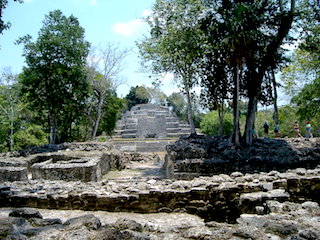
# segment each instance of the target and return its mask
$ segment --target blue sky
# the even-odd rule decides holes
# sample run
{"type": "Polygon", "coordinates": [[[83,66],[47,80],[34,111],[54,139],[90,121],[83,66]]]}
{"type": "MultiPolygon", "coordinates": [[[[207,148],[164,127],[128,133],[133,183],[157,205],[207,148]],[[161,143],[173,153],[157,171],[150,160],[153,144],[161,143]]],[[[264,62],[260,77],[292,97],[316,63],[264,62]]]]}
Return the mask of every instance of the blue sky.
{"type": "MultiPolygon", "coordinates": [[[[22,56],[23,46],[13,44],[20,37],[29,34],[36,40],[45,15],[54,10],[59,9],[67,16],[73,15],[79,20],[80,24],[85,30],[86,40],[90,42],[93,46],[109,42],[119,44],[121,48],[129,48],[134,50],[125,60],[125,67],[120,77],[127,82],[117,88],[118,96],[125,96],[129,91],[130,86],[141,85],[150,85],[154,79],[149,79],[150,73],[142,72],[139,62],[138,53],[135,42],[142,39],[144,34],[148,34],[148,25],[143,21],[143,17],[147,16],[150,12],[155,0],[26,0],[21,4],[9,0],[9,4],[4,11],[3,18],[5,22],[10,21],[12,25],[10,29],[5,31],[0,36],[0,70],[6,67],[11,67],[12,72],[16,74],[20,73],[25,64],[22,56]]],[[[169,95],[176,87],[170,82],[170,75],[164,81],[164,91],[169,95]]]]}

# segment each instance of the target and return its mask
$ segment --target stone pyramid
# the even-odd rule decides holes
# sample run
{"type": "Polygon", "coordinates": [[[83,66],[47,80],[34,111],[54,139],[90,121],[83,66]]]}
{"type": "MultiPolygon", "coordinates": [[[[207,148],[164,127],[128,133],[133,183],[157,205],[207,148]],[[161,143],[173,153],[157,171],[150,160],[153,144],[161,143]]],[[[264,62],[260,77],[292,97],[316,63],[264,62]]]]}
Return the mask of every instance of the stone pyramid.
{"type": "Polygon", "coordinates": [[[167,107],[155,104],[138,104],[124,114],[122,118],[117,122],[117,128],[116,133],[118,137],[125,138],[156,138],[160,139],[172,137],[178,137],[188,135],[190,134],[190,126],[179,119],[174,112],[167,107]]]}

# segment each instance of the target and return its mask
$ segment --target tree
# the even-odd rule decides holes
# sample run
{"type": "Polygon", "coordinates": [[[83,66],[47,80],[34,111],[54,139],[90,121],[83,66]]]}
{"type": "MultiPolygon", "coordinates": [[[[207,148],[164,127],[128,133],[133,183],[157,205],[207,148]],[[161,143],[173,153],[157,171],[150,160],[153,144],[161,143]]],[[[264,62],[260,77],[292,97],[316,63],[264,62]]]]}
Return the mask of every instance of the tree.
{"type": "Polygon", "coordinates": [[[286,93],[293,97],[303,88],[305,84],[310,84],[316,77],[319,70],[320,57],[318,61],[315,52],[309,52],[305,50],[301,49],[297,49],[292,53],[290,64],[284,68],[281,73],[281,79],[283,83],[286,93]]]}
{"type": "Polygon", "coordinates": [[[47,135],[42,129],[39,125],[31,125],[25,129],[21,129],[14,134],[15,146],[14,150],[20,150],[33,146],[40,146],[48,143],[48,140],[47,135]]]}
{"type": "Polygon", "coordinates": [[[316,78],[311,84],[306,84],[303,88],[297,95],[292,98],[292,102],[296,104],[297,104],[297,113],[300,117],[301,120],[309,120],[315,116],[320,112],[320,78],[316,78]]]}
{"type": "Polygon", "coordinates": [[[183,91],[186,95],[187,103],[188,121],[190,125],[190,130],[192,134],[196,134],[192,113],[192,104],[191,89],[197,82],[196,71],[197,67],[195,63],[201,57],[201,43],[202,33],[200,29],[194,27],[197,23],[199,17],[203,6],[200,0],[157,0],[153,8],[153,14],[148,20],[151,30],[151,36],[138,44],[140,52],[144,60],[151,63],[152,70],[157,73],[165,73],[170,72],[174,74],[176,79],[182,86],[183,91]]]}
{"type": "MultiPolygon", "coordinates": [[[[9,142],[8,146],[10,151],[13,150],[14,146],[13,136],[16,128],[15,123],[18,116],[18,107],[19,101],[16,84],[16,77],[12,74],[10,69],[3,69],[2,75],[0,81],[0,114],[2,115],[1,120],[2,130],[6,130],[7,126],[10,132],[9,137],[9,142]]],[[[4,131],[4,135],[3,139],[5,143],[7,139],[7,134],[4,131]]]]}
{"type": "MultiPolygon", "coordinates": [[[[283,51],[281,47],[284,42],[289,39],[288,33],[292,26],[295,13],[295,1],[291,0],[288,4],[282,1],[249,1],[245,2],[233,1],[218,1],[207,2],[208,8],[201,21],[202,28],[208,29],[210,43],[213,47],[217,46],[223,49],[217,57],[223,60],[227,59],[232,67],[234,82],[234,110],[236,119],[238,114],[237,105],[238,91],[248,98],[248,107],[244,137],[244,141],[247,145],[252,143],[252,131],[255,119],[255,114],[257,110],[257,102],[265,99],[264,86],[269,86],[268,81],[268,72],[276,68],[283,59],[283,51]],[[240,89],[238,88],[238,82],[240,89]]],[[[235,125],[239,122],[235,119],[235,125]]]]}
{"type": "Polygon", "coordinates": [[[188,115],[186,114],[187,110],[187,104],[182,94],[181,93],[173,92],[167,99],[168,105],[172,107],[174,112],[175,112],[180,119],[186,120],[188,119],[184,116],[188,115]]]}
{"type": "Polygon", "coordinates": [[[225,116],[225,120],[223,123],[222,129],[222,133],[220,134],[220,117],[218,112],[216,111],[210,111],[209,113],[205,114],[200,123],[200,128],[201,132],[206,134],[209,135],[217,135],[222,136],[223,134],[228,135],[232,134],[233,124],[233,118],[231,113],[226,113],[225,116]]]}
{"type": "Polygon", "coordinates": [[[309,120],[318,115],[320,104],[319,95],[320,97],[320,47],[319,45],[320,39],[319,35],[320,31],[320,8],[319,1],[315,0],[308,1],[300,1],[299,10],[301,13],[301,18],[299,22],[299,27],[304,30],[300,32],[301,41],[298,48],[293,52],[291,63],[282,71],[282,79],[285,85],[285,90],[292,96],[292,103],[297,104],[297,112],[301,120],[309,120]]]}
{"type": "Polygon", "coordinates": [[[150,96],[150,95],[146,88],[142,86],[137,86],[135,87],[131,87],[129,92],[125,98],[126,98],[127,102],[127,107],[129,111],[133,106],[134,106],[138,104],[144,104],[149,102],[150,96]]]}
{"type": "Polygon", "coordinates": [[[212,51],[203,56],[204,59],[201,64],[198,71],[201,76],[201,87],[202,85],[201,94],[202,102],[208,109],[212,110],[216,110],[218,113],[219,123],[218,134],[220,137],[223,133],[223,126],[224,118],[227,108],[227,101],[230,100],[231,96],[230,92],[232,91],[231,88],[233,86],[233,82],[232,75],[228,73],[230,68],[225,60],[221,62],[221,59],[215,57],[215,51],[212,51]]]}
{"type": "MultiPolygon", "coordinates": [[[[0,0],[0,34],[2,34],[4,30],[5,30],[9,29],[11,24],[9,23],[11,22],[4,22],[2,18],[3,14],[3,10],[7,7],[8,1],[9,0],[0,0]]],[[[24,1],[22,0],[15,0],[13,1],[21,3],[24,1]]]]}
{"type": "Polygon", "coordinates": [[[31,37],[27,35],[19,40],[18,43],[24,43],[24,53],[23,55],[26,59],[27,67],[24,68],[20,77],[22,86],[21,92],[25,99],[29,104],[30,108],[43,114],[44,119],[47,119],[47,124],[50,134],[49,141],[51,144],[56,142],[58,134],[61,141],[66,141],[72,136],[72,128],[83,115],[84,105],[84,101],[88,93],[88,84],[85,69],[86,58],[88,54],[89,43],[84,38],[84,30],[79,24],[78,20],[73,16],[65,17],[60,10],[55,10],[46,15],[43,22],[43,26],[40,30],[38,38],[36,42],[31,42],[31,37]]]}
{"type": "Polygon", "coordinates": [[[157,87],[155,86],[153,87],[145,87],[145,88],[149,94],[150,97],[149,102],[156,104],[165,105],[166,103],[167,96],[157,87]]]}
{"type": "Polygon", "coordinates": [[[125,100],[123,99],[118,98],[115,92],[110,92],[106,97],[102,109],[104,113],[101,119],[101,123],[98,130],[99,133],[105,132],[108,135],[112,135],[114,130],[115,129],[117,120],[120,118],[121,114],[125,108],[125,100]]]}
{"type": "MultiPolygon", "coordinates": [[[[168,97],[167,98],[167,102],[168,106],[172,107],[172,109],[180,119],[186,122],[188,122],[188,110],[187,102],[185,98],[184,94],[183,94],[179,92],[174,92],[168,97]]],[[[196,95],[192,95],[192,104],[194,107],[192,110],[192,117],[194,120],[194,126],[198,128],[200,127],[200,123],[202,118],[204,114],[202,112],[202,108],[200,105],[199,99],[196,95]]]]}
{"type": "Polygon", "coordinates": [[[102,113],[102,107],[106,97],[112,92],[115,91],[118,86],[122,84],[120,80],[119,75],[123,68],[123,62],[125,58],[129,53],[129,50],[120,50],[119,47],[110,43],[106,43],[103,47],[98,48],[98,52],[96,49],[92,49],[90,55],[88,59],[89,71],[88,69],[89,77],[89,81],[95,95],[98,100],[97,107],[97,113],[92,132],[92,139],[96,138],[97,131],[99,126],[102,113]]]}

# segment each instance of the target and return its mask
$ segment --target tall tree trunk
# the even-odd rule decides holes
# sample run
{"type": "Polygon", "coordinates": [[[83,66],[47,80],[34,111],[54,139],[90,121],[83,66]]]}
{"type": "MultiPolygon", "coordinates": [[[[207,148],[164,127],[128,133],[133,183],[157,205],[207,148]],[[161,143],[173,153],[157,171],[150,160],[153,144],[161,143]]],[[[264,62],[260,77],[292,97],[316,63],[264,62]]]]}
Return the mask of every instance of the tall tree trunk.
{"type": "Polygon", "coordinates": [[[56,142],[57,134],[57,127],[56,120],[53,114],[51,113],[49,113],[50,133],[49,140],[49,144],[54,144],[56,142]]]}
{"type": "Polygon", "coordinates": [[[186,80],[185,87],[187,99],[187,111],[188,119],[190,127],[190,130],[191,134],[195,134],[196,136],[196,132],[194,123],[192,113],[192,103],[190,94],[190,90],[187,82],[186,80]]]}
{"type": "Polygon", "coordinates": [[[219,121],[218,136],[222,136],[223,134],[223,130],[224,114],[224,108],[223,104],[219,104],[218,107],[218,115],[219,121]]]}
{"type": "Polygon", "coordinates": [[[99,92],[98,96],[98,100],[97,117],[93,128],[92,135],[92,136],[93,141],[96,137],[96,134],[100,123],[102,108],[104,98],[103,100],[103,94],[99,92]]]}
{"type": "Polygon", "coordinates": [[[10,151],[13,151],[13,144],[14,144],[13,140],[14,128],[14,115],[13,104],[11,100],[10,107],[10,111],[11,109],[10,116],[11,114],[10,119],[10,151]]]}
{"type": "Polygon", "coordinates": [[[275,76],[274,70],[272,68],[272,81],[274,96],[273,100],[274,108],[274,120],[275,124],[279,122],[279,118],[277,102],[277,86],[275,76]]]}
{"type": "Polygon", "coordinates": [[[253,96],[249,97],[248,110],[246,120],[246,124],[245,128],[244,139],[246,144],[250,145],[252,144],[253,136],[253,132],[255,120],[255,116],[257,109],[257,97],[255,93],[253,96]]]}
{"type": "Polygon", "coordinates": [[[238,63],[235,68],[235,85],[233,103],[233,116],[234,114],[233,123],[233,132],[231,138],[232,142],[236,145],[239,145],[240,143],[240,138],[239,119],[239,97],[240,79],[240,71],[238,63]]]}

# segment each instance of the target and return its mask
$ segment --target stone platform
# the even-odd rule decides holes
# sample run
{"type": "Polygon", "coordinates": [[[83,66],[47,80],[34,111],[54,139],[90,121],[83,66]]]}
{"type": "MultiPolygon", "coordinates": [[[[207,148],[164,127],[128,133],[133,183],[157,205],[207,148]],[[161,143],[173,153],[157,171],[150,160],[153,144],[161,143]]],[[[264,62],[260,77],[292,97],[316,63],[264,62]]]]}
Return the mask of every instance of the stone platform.
{"type": "Polygon", "coordinates": [[[311,170],[301,169],[290,170],[284,173],[274,171],[258,174],[243,174],[236,171],[229,176],[224,174],[209,177],[202,177],[189,181],[144,179],[138,180],[127,179],[109,180],[98,182],[76,182],[33,180],[25,181],[7,182],[0,184],[0,197],[1,207],[29,207],[51,209],[70,210],[74,209],[90,211],[95,211],[99,210],[115,212],[158,213],[184,212],[200,216],[206,221],[221,221],[234,222],[242,214],[267,214],[270,210],[266,201],[293,202],[300,202],[311,201],[320,202],[320,168],[311,170]]]}
{"type": "Polygon", "coordinates": [[[122,152],[165,152],[166,150],[166,146],[173,143],[178,139],[176,138],[156,139],[137,139],[131,138],[127,139],[121,138],[115,139],[117,138],[110,139],[110,143],[113,147],[115,149],[122,152]]]}
{"type": "Polygon", "coordinates": [[[259,172],[268,172],[274,170],[284,172],[289,169],[302,168],[312,169],[320,165],[320,139],[316,138],[310,139],[299,138],[295,139],[254,139],[252,146],[243,146],[235,147],[229,143],[228,138],[224,138],[215,136],[191,136],[187,137],[182,137],[176,142],[167,146],[167,152],[165,166],[168,178],[183,179],[190,179],[201,176],[210,176],[223,173],[230,174],[233,172],[252,173],[259,172]]]}

